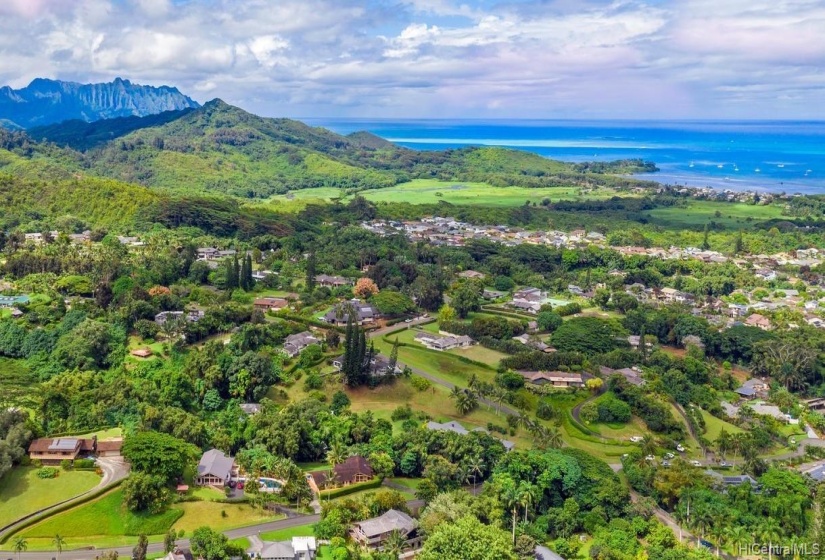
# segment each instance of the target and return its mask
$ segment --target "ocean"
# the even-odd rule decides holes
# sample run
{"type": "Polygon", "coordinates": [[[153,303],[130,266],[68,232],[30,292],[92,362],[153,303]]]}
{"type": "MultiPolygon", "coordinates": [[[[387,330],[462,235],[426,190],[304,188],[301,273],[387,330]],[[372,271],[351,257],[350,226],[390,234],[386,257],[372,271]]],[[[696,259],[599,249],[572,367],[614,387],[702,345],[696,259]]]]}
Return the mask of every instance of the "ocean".
{"type": "Polygon", "coordinates": [[[663,183],[723,189],[815,194],[825,194],[825,121],[657,121],[500,120],[496,121],[449,120],[309,119],[305,120],[311,124],[325,127],[342,134],[365,130],[403,146],[415,149],[443,149],[467,146],[499,146],[530,151],[549,158],[572,162],[637,158],[655,162],[661,171],[654,174],[643,174],[638,177],[663,183]]]}

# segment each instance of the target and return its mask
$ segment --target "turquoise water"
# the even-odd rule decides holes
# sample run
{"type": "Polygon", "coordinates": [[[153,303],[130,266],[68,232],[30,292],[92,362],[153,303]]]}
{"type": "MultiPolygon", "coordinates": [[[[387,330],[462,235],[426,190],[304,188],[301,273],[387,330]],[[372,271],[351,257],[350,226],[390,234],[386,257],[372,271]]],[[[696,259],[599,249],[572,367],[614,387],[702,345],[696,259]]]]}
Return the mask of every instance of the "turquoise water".
{"type": "Polygon", "coordinates": [[[312,123],[345,134],[360,130],[366,130],[403,146],[415,149],[443,149],[467,146],[501,146],[530,151],[551,158],[574,162],[639,158],[655,162],[662,171],[644,177],[665,183],[736,190],[747,189],[825,194],[825,122],[755,121],[740,122],[726,121],[574,121],[552,120],[483,121],[419,120],[306,119],[312,123]]]}

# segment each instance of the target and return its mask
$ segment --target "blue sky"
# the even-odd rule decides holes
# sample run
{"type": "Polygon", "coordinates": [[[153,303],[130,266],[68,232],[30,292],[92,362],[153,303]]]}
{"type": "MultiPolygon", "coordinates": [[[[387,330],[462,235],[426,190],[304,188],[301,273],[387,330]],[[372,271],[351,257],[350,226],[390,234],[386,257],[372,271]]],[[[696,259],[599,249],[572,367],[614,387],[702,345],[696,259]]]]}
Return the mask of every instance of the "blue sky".
{"type": "Polygon", "coordinates": [[[140,83],[173,85],[201,102],[217,97],[265,116],[319,117],[550,118],[692,118],[825,119],[825,0],[120,0],[1,0],[0,5],[0,83],[21,87],[37,76],[82,81],[108,81],[118,76],[140,83]]]}

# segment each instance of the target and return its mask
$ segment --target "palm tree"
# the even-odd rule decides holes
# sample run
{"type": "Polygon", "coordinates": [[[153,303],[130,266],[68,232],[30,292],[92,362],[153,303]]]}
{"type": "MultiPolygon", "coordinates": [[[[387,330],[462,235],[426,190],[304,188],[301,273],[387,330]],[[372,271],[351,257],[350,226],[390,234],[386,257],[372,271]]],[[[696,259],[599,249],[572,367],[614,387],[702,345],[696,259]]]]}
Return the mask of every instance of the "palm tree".
{"type": "Polygon", "coordinates": [[[535,487],[529,483],[525,483],[519,487],[519,501],[524,508],[524,521],[527,522],[528,518],[528,506],[533,503],[535,497],[536,491],[535,487]]]}
{"type": "Polygon", "coordinates": [[[332,445],[327,453],[326,458],[327,460],[333,467],[344,462],[346,459],[346,451],[344,447],[341,443],[336,441],[332,445]]]}
{"type": "Polygon", "coordinates": [[[654,437],[650,434],[646,434],[643,438],[641,442],[641,448],[643,455],[654,455],[657,449],[657,445],[654,437]]]}
{"type": "Polygon", "coordinates": [[[508,398],[509,394],[505,388],[497,386],[493,388],[491,395],[492,400],[496,403],[496,412],[498,416],[501,411],[501,407],[504,401],[508,398]]]}
{"type": "Polygon", "coordinates": [[[546,429],[547,444],[550,448],[557,449],[561,448],[564,442],[563,437],[560,430],[557,426],[551,426],[547,431],[546,429]]]}
{"type": "Polygon", "coordinates": [[[766,519],[764,523],[758,528],[758,532],[763,541],[763,542],[768,541],[769,560],[772,560],[772,544],[782,538],[782,534],[781,529],[776,521],[772,519],[766,519]]]}
{"type": "MultiPolygon", "coordinates": [[[[741,553],[742,547],[753,540],[751,533],[744,526],[738,525],[740,526],[729,527],[727,530],[727,534],[728,542],[731,543],[739,548],[739,552],[741,553]]],[[[734,554],[734,556],[740,555],[742,554],[734,554]]]]}
{"type": "Polygon", "coordinates": [[[27,540],[21,536],[17,536],[13,541],[12,549],[16,552],[18,560],[20,560],[21,553],[27,550],[27,540]]]}
{"type": "Polygon", "coordinates": [[[382,551],[392,558],[397,558],[402,552],[407,543],[405,538],[398,530],[393,530],[382,543],[382,551]]]}
{"type": "Polygon", "coordinates": [[[728,535],[727,527],[721,523],[716,524],[712,525],[709,532],[716,542],[716,553],[717,557],[720,557],[720,548],[726,544],[728,535]]]}
{"type": "Polygon", "coordinates": [[[57,551],[57,556],[59,560],[62,553],[63,547],[67,544],[64,538],[60,534],[56,534],[52,541],[57,551]]]}
{"type": "Polygon", "coordinates": [[[511,508],[512,520],[512,542],[515,546],[515,531],[517,519],[517,508],[520,504],[519,499],[520,497],[518,488],[513,485],[513,486],[508,487],[503,496],[502,496],[508,508],[511,508]]]}
{"type": "Polygon", "coordinates": [[[479,457],[475,456],[469,461],[468,468],[472,476],[473,482],[473,492],[475,492],[476,487],[476,483],[477,477],[481,475],[485,466],[483,460],[479,457]]]}
{"type": "Polygon", "coordinates": [[[716,440],[716,446],[718,451],[720,455],[724,458],[728,450],[730,450],[732,444],[732,440],[730,435],[727,431],[723,429],[719,434],[716,440]]]}

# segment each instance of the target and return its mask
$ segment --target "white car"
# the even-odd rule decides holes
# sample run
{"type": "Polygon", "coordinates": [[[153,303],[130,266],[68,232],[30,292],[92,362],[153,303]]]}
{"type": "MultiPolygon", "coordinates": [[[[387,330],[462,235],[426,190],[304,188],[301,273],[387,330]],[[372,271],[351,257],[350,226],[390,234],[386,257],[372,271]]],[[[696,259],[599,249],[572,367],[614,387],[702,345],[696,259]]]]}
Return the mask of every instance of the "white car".
{"type": "Polygon", "coordinates": [[[405,320],[405,323],[410,323],[414,320],[408,318],[408,319],[405,320]]]}
{"type": "Polygon", "coordinates": [[[690,460],[690,464],[695,467],[700,467],[702,466],[700,461],[696,460],[692,460],[691,462],[690,460]]]}
{"type": "Polygon", "coordinates": [[[664,455],[664,457],[665,459],[670,460],[674,458],[675,456],[673,453],[669,452],[664,455]]]}
{"type": "Polygon", "coordinates": [[[677,444],[676,448],[678,452],[685,452],[685,447],[681,444],[677,444]]]}
{"type": "Polygon", "coordinates": [[[644,437],[640,436],[633,436],[629,438],[631,442],[636,443],[638,443],[642,441],[644,437]]]}
{"type": "Polygon", "coordinates": [[[646,461],[653,462],[655,461],[655,457],[652,455],[647,455],[645,458],[646,461]]]}

